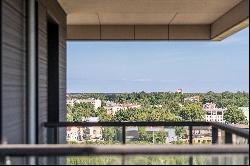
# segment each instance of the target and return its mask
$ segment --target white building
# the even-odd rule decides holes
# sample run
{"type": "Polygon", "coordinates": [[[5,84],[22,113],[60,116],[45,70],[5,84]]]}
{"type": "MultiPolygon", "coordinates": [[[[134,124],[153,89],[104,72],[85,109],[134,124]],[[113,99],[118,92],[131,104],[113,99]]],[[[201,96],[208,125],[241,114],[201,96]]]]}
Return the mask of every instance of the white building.
{"type": "Polygon", "coordinates": [[[249,124],[249,107],[239,107],[240,111],[241,109],[242,111],[246,117],[246,118],[249,124]]]}
{"type": "Polygon", "coordinates": [[[77,104],[82,103],[91,103],[94,107],[96,109],[100,107],[101,107],[101,100],[97,99],[67,99],[67,105],[69,105],[74,106],[72,105],[79,103],[77,104]]]}
{"type": "Polygon", "coordinates": [[[191,96],[193,97],[184,98],[184,103],[186,104],[187,103],[191,103],[200,102],[200,96],[191,96]]]}
{"type": "Polygon", "coordinates": [[[182,89],[178,89],[177,88],[176,93],[180,93],[183,94],[183,90],[182,89]]]}
{"type": "MultiPolygon", "coordinates": [[[[95,126],[91,127],[67,127],[67,133],[66,140],[69,141],[81,142],[82,141],[91,141],[96,142],[94,141],[101,140],[102,138],[102,131],[101,127],[95,126]]],[[[83,121],[88,122],[98,122],[99,120],[99,118],[97,117],[92,117],[88,118],[83,118],[83,121]]]]}
{"type": "Polygon", "coordinates": [[[75,101],[75,99],[67,99],[66,104],[72,106],[74,105],[75,101]]]}
{"type": "Polygon", "coordinates": [[[67,127],[66,140],[69,141],[73,141],[78,142],[83,140],[83,129],[80,127],[67,127]]]}
{"type": "Polygon", "coordinates": [[[203,110],[206,112],[205,119],[207,122],[218,122],[225,123],[224,116],[224,112],[227,110],[222,108],[218,108],[217,109],[216,104],[210,103],[205,104],[203,106],[203,110]]]}
{"type": "MultiPolygon", "coordinates": [[[[102,138],[102,128],[98,126],[95,126],[91,127],[84,127],[85,130],[87,134],[87,139],[92,141],[101,140],[102,138]]],[[[83,118],[82,121],[87,122],[97,122],[99,121],[99,117],[90,117],[88,118],[83,118]]]]}
{"type": "Polygon", "coordinates": [[[165,130],[167,133],[166,142],[169,143],[174,142],[172,141],[177,141],[178,140],[178,136],[176,134],[176,129],[172,128],[166,128],[165,130]]]}

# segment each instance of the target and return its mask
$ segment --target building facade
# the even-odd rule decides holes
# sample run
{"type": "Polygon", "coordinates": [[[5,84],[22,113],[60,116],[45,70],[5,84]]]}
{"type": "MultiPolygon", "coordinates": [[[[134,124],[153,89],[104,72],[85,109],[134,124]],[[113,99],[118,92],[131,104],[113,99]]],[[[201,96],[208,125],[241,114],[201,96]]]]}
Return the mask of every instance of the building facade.
{"type": "Polygon", "coordinates": [[[141,105],[131,104],[117,104],[114,103],[110,104],[104,107],[107,111],[108,114],[115,115],[116,112],[120,110],[136,109],[140,109],[141,107],[141,105]]]}
{"type": "MultiPolygon", "coordinates": [[[[30,142],[32,139],[32,143],[47,143],[47,132],[43,127],[43,122],[54,122],[65,121],[66,117],[66,14],[57,1],[51,0],[46,0],[32,1],[34,5],[31,4],[30,1],[16,0],[0,0],[0,14],[1,20],[0,29],[1,33],[0,38],[0,62],[1,69],[0,73],[1,83],[1,113],[0,124],[1,132],[0,137],[2,141],[12,144],[21,144],[30,142]],[[35,118],[29,119],[30,116],[35,118]],[[32,136],[31,133],[37,134],[32,136]],[[33,46],[34,50],[30,50],[33,46]],[[27,8],[32,8],[32,11],[27,8]],[[32,128],[28,127],[32,125],[32,128]],[[33,64],[30,63],[32,60],[33,64]]],[[[49,140],[55,142],[60,142],[60,137],[56,140],[49,140]]],[[[65,135],[63,131],[59,133],[65,135]]]]}
{"type": "Polygon", "coordinates": [[[97,99],[76,99],[72,98],[74,99],[67,99],[67,105],[73,106],[75,104],[85,103],[89,103],[93,105],[94,107],[94,109],[99,109],[97,108],[101,107],[101,102],[102,104],[101,100],[97,99]]]}
{"type": "Polygon", "coordinates": [[[225,108],[218,108],[217,109],[216,104],[211,103],[207,103],[203,105],[203,111],[205,111],[205,120],[208,122],[218,122],[225,123],[224,116],[224,114],[227,109],[225,108]]]}
{"type": "MultiPolygon", "coordinates": [[[[102,128],[98,126],[88,127],[76,127],[72,126],[74,127],[67,127],[66,140],[70,142],[70,141],[77,142],[91,141],[93,142],[102,140],[102,128]]],[[[99,118],[97,117],[91,117],[87,118],[82,118],[82,121],[85,122],[98,122],[99,120],[99,118]]]]}
{"type": "Polygon", "coordinates": [[[185,104],[190,103],[200,102],[200,96],[193,96],[191,97],[185,98],[184,101],[185,104]]]}

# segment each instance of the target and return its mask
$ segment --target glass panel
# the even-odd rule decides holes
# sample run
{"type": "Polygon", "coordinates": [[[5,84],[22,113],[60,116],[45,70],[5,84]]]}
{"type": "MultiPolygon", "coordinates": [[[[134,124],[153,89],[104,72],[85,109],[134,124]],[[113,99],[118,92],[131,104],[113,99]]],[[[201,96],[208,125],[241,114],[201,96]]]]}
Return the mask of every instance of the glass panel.
{"type": "Polygon", "coordinates": [[[74,127],[67,127],[66,138],[67,143],[70,144],[121,144],[122,142],[122,131],[121,127],[101,127],[97,126],[91,127],[76,127],[72,126],[74,127]]]}
{"type": "MultiPolygon", "coordinates": [[[[249,165],[249,154],[230,154],[210,155],[205,155],[97,155],[75,156],[63,156],[65,157],[59,156],[51,157],[37,157],[35,158],[38,164],[41,165],[53,164],[54,165],[249,165]]],[[[26,157],[3,157],[2,160],[4,164],[12,165],[25,163],[30,158],[26,157]]]]}
{"type": "Polygon", "coordinates": [[[86,165],[100,165],[98,164],[105,165],[113,165],[117,164],[118,165],[122,164],[127,165],[248,165],[249,163],[249,157],[248,155],[234,154],[230,155],[192,155],[194,156],[186,155],[168,155],[170,156],[164,155],[138,155],[116,156],[98,156],[76,157],[67,157],[67,165],[79,165],[77,164],[86,165]]]}

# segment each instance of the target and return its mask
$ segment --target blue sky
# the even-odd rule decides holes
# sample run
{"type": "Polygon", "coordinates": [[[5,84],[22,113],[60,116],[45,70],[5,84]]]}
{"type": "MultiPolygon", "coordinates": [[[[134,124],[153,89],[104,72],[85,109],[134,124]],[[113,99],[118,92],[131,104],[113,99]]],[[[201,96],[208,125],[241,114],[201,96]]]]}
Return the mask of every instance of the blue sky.
{"type": "Polygon", "coordinates": [[[174,91],[178,88],[182,88],[184,92],[206,92],[211,90],[216,92],[229,91],[249,91],[249,27],[221,42],[209,42],[205,41],[193,42],[178,41],[142,42],[112,42],[108,41],[92,42],[67,42],[67,49],[68,56],[67,61],[67,93],[77,92],[79,93],[90,92],[131,92],[146,91],[144,92],[174,91]]]}

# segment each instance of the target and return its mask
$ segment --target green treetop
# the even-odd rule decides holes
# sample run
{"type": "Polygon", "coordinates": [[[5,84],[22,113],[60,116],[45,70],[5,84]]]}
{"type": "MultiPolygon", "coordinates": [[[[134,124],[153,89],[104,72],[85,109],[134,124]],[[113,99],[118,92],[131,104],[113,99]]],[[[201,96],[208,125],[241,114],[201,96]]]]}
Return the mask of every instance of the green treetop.
{"type": "Polygon", "coordinates": [[[204,117],[205,113],[202,109],[201,104],[197,103],[190,103],[188,104],[181,109],[179,115],[184,121],[204,121],[204,117]]]}
{"type": "Polygon", "coordinates": [[[238,107],[234,106],[230,106],[226,109],[228,110],[224,113],[224,118],[226,121],[226,123],[237,124],[245,124],[247,123],[246,118],[246,116],[244,114],[238,107]]]}

